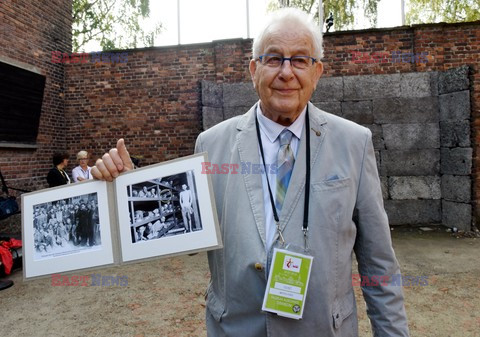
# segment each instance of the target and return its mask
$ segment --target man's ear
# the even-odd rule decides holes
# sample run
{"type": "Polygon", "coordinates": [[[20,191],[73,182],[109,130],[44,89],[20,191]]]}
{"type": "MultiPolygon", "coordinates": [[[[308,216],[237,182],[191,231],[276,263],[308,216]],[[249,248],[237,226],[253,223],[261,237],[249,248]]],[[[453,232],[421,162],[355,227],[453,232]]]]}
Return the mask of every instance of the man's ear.
{"type": "Polygon", "coordinates": [[[255,89],[255,81],[256,65],[257,65],[255,60],[253,59],[251,59],[249,65],[249,69],[251,77],[254,87],[255,89]]]}
{"type": "Polygon", "coordinates": [[[315,81],[314,89],[315,91],[318,81],[322,75],[324,70],[323,63],[320,61],[319,61],[315,63],[315,81]]]}

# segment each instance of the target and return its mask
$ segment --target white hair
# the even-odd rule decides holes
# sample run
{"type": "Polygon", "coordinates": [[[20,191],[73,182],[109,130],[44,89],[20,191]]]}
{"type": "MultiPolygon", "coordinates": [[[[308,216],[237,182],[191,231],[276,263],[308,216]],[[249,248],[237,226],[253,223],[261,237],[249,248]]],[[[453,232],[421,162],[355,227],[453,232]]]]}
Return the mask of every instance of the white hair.
{"type": "Polygon", "coordinates": [[[77,160],[81,159],[88,158],[88,152],[83,150],[81,152],[80,150],[77,154],[77,160]]]}
{"type": "Polygon", "coordinates": [[[323,38],[321,29],[313,20],[313,18],[306,13],[296,8],[283,8],[272,13],[264,26],[258,35],[254,40],[252,50],[254,59],[256,59],[263,53],[264,47],[264,41],[270,32],[271,26],[275,24],[286,24],[288,23],[293,24],[297,27],[303,27],[310,33],[313,46],[314,57],[320,60],[323,56],[323,38]]]}

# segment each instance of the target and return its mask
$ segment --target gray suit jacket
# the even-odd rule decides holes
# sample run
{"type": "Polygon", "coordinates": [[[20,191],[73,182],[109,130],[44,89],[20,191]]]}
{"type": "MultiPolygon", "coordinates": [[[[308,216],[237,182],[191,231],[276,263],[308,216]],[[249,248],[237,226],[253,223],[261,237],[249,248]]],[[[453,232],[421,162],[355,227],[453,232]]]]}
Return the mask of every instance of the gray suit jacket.
{"type": "MultiPolygon", "coordinates": [[[[244,115],[225,121],[200,134],[196,144],[196,152],[207,151],[211,164],[239,164],[238,174],[211,174],[223,241],[225,249],[208,252],[211,280],[207,293],[207,328],[209,336],[322,336],[357,336],[357,323],[356,306],[352,283],[352,251],[357,256],[361,275],[376,276],[399,274],[399,267],[392,248],[387,216],[385,212],[370,131],[361,126],[318,109],[309,103],[311,146],[311,171],[309,229],[309,241],[314,257],[303,319],[298,321],[262,312],[261,308],[267,279],[265,268],[258,268],[259,264],[266,266],[264,210],[261,174],[246,168],[261,164],[255,126],[255,107],[244,115]],[[352,219],[354,212],[359,216],[356,224],[352,219]]],[[[362,288],[373,330],[375,336],[409,336],[401,286],[373,286],[362,288]]],[[[306,132],[304,128],[294,168],[280,217],[280,224],[286,242],[303,246],[302,224],[304,207],[306,132]]]]}

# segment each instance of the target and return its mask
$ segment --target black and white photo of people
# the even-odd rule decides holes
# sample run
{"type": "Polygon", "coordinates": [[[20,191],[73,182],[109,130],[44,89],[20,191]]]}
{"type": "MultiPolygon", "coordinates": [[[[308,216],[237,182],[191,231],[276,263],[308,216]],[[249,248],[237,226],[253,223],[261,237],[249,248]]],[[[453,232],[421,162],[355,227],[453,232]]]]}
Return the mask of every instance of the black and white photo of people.
{"type": "Polygon", "coordinates": [[[127,190],[129,199],[132,241],[133,243],[170,236],[194,232],[202,230],[202,226],[200,216],[194,176],[193,171],[189,171],[143,182],[128,186],[127,190]]]}
{"type": "Polygon", "coordinates": [[[81,251],[87,249],[99,249],[101,244],[97,193],[88,194],[54,201],[36,205],[33,208],[35,260],[69,254],[81,251]]]}

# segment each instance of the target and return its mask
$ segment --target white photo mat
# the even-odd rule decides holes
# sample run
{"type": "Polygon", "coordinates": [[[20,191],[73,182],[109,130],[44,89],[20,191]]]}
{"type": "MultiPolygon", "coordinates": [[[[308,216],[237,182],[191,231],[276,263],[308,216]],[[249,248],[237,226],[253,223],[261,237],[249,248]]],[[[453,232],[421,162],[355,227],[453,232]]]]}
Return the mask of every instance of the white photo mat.
{"type": "Polygon", "coordinates": [[[89,181],[76,184],[43,190],[22,195],[22,225],[23,247],[23,265],[24,279],[81,269],[90,268],[113,264],[114,260],[112,245],[112,235],[110,227],[110,217],[109,212],[107,186],[105,182],[97,181],[89,181]],[[99,230],[100,239],[98,244],[91,247],[87,244],[75,246],[67,242],[64,248],[53,244],[46,247],[41,252],[37,249],[38,242],[34,238],[35,233],[34,222],[34,210],[55,204],[65,200],[79,199],[83,200],[92,195],[97,197],[99,230]]]}
{"type": "MultiPolygon", "coordinates": [[[[117,204],[121,258],[123,262],[139,260],[160,256],[168,256],[221,248],[222,246],[212,189],[209,175],[202,173],[202,163],[207,161],[206,153],[201,153],[127,172],[115,179],[115,191],[117,198],[117,204]],[[132,235],[132,228],[136,222],[132,220],[131,207],[129,203],[132,199],[128,192],[129,186],[139,186],[143,183],[150,182],[158,182],[165,190],[169,190],[166,177],[180,181],[185,180],[188,174],[190,183],[188,188],[191,192],[198,211],[199,219],[195,220],[196,229],[189,232],[182,231],[182,217],[177,194],[181,192],[181,187],[184,183],[172,184],[177,188],[172,192],[175,202],[171,212],[176,212],[176,220],[178,224],[171,231],[180,231],[180,235],[173,235],[140,242],[133,242],[132,235]],[[165,180],[165,184],[161,183],[165,180]]],[[[153,222],[148,219],[139,219],[140,223],[145,223],[144,227],[153,222]]]]}

